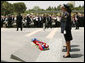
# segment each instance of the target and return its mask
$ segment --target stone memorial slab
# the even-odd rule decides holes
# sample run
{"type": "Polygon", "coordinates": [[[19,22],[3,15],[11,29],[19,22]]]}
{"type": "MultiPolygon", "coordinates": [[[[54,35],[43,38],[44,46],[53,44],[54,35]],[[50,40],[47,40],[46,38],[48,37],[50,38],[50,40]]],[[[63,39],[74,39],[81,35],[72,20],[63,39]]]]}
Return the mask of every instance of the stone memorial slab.
{"type": "Polygon", "coordinates": [[[28,44],[26,45],[22,48],[12,54],[11,53],[11,58],[14,59],[24,62],[34,62],[37,58],[41,52],[36,46],[31,44],[28,44]]]}

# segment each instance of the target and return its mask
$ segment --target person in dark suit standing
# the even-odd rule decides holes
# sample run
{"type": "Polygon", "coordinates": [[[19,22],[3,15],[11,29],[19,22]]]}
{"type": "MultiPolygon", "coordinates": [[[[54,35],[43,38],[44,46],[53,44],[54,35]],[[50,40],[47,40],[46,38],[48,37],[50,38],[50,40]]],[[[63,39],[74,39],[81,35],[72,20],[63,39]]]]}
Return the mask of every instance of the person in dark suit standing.
{"type": "Polygon", "coordinates": [[[46,14],[44,14],[42,18],[43,28],[44,32],[46,28],[46,14]]]}
{"type": "Polygon", "coordinates": [[[84,27],[84,16],[85,15],[81,14],[79,19],[80,23],[80,26],[83,27],[84,27]]]}
{"type": "Polygon", "coordinates": [[[48,27],[52,28],[52,19],[50,15],[47,15],[47,28],[50,28],[48,27]]]}
{"type": "Polygon", "coordinates": [[[75,20],[76,24],[75,22],[76,26],[76,29],[79,29],[79,24],[80,26],[79,22],[79,18],[80,18],[78,14],[78,12],[76,12],[75,17],[76,22],[75,20]]]}
{"type": "Polygon", "coordinates": [[[33,17],[34,27],[36,27],[36,21],[35,14],[33,17]]]}
{"type": "Polygon", "coordinates": [[[27,22],[26,26],[27,25],[28,28],[31,21],[29,14],[28,14],[26,18],[27,22]]]}
{"type": "Polygon", "coordinates": [[[1,16],[1,26],[2,28],[5,20],[4,16],[1,16]]]}
{"type": "Polygon", "coordinates": [[[14,22],[14,15],[12,15],[12,25],[14,22]]]}
{"type": "Polygon", "coordinates": [[[73,38],[72,39],[71,28],[71,24],[72,26],[71,19],[71,10],[69,6],[64,4],[61,8],[61,9],[63,13],[62,18],[61,16],[61,21],[63,18],[64,22],[64,26],[60,28],[63,28],[62,32],[64,35],[64,36],[66,43],[66,47],[67,51],[66,55],[62,56],[65,58],[72,57],[70,55],[70,51],[71,47],[70,46],[70,42],[73,38]]]}
{"type": "Polygon", "coordinates": [[[22,30],[22,19],[23,19],[20,13],[17,15],[17,22],[16,20],[17,26],[17,32],[19,27],[20,29],[21,27],[21,32],[22,30]]]}
{"type": "Polygon", "coordinates": [[[38,16],[38,27],[41,27],[42,25],[42,17],[40,16],[38,16]]]}
{"type": "Polygon", "coordinates": [[[10,15],[8,15],[8,27],[12,27],[12,16],[10,15]]]}

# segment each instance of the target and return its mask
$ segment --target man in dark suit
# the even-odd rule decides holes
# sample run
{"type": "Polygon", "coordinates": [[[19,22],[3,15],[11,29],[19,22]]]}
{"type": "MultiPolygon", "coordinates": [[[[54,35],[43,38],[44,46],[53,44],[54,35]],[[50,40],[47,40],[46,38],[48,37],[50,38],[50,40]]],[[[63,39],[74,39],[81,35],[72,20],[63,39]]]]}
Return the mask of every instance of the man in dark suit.
{"type": "Polygon", "coordinates": [[[79,23],[79,18],[80,18],[78,14],[78,13],[77,11],[75,15],[76,25],[76,29],[79,29],[80,24],[79,23]]]}
{"type": "Polygon", "coordinates": [[[12,27],[12,16],[10,15],[8,15],[8,27],[12,27]]]}
{"type": "Polygon", "coordinates": [[[34,27],[36,27],[36,20],[34,15],[33,17],[34,27]]]}
{"type": "Polygon", "coordinates": [[[12,25],[14,22],[14,15],[12,15],[12,25]]]}
{"type": "Polygon", "coordinates": [[[82,14],[79,21],[80,21],[82,27],[84,27],[84,18],[83,14],[82,14]]]}
{"type": "Polygon", "coordinates": [[[21,32],[22,30],[22,19],[23,19],[20,13],[19,13],[17,17],[17,22],[16,20],[17,26],[17,32],[19,27],[20,29],[21,27],[21,32]]]}
{"type": "Polygon", "coordinates": [[[40,16],[38,16],[38,27],[41,27],[42,23],[41,20],[42,22],[42,17],[40,16]]]}
{"type": "Polygon", "coordinates": [[[46,28],[46,14],[44,14],[42,18],[43,28],[44,32],[46,28]]]}
{"type": "Polygon", "coordinates": [[[4,24],[5,19],[2,15],[1,18],[1,27],[3,27],[3,22],[4,24]]]}
{"type": "Polygon", "coordinates": [[[52,19],[50,15],[48,15],[47,18],[47,27],[53,28],[52,27],[52,19]]]}
{"type": "Polygon", "coordinates": [[[26,26],[27,25],[28,28],[31,21],[29,14],[28,14],[26,18],[27,22],[26,26]]]}

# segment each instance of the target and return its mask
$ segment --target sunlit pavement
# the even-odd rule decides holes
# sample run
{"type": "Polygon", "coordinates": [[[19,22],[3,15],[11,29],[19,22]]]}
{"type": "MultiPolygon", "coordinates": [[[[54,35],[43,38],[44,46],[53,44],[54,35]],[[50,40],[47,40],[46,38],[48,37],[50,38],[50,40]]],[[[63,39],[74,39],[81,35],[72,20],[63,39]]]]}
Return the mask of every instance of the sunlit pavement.
{"type": "Polygon", "coordinates": [[[17,60],[11,58],[11,54],[14,54],[18,56],[16,57],[22,58],[22,60],[26,61],[24,62],[29,62],[29,60],[31,56],[31,54],[28,58],[24,57],[24,55],[22,55],[22,51],[20,54],[19,50],[22,48],[25,48],[26,45],[28,48],[29,52],[30,53],[25,53],[27,52],[23,51],[25,55],[31,53],[30,52],[30,50],[34,50],[35,49],[31,49],[30,46],[29,46],[27,45],[31,45],[33,47],[35,47],[31,40],[33,39],[31,38],[36,38],[47,43],[48,45],[49,43],[49,47],[50,49],[46,51],[42,51],[38,52],[36,48],[37,53],[33,53],[38,55],[35,57],[34,55],[33,60],[34,61],[30,60],[31,63],[31,61],[34,62],[84,62],[84,29],[82,26],[79,30],[75,30],[75,28],[72,28],[73,41],[72,39],[71,44],[71,56],[73,57],[69,58],[63,58],[63,56],[65,53],[65,49],[64,44],[65,46],[65,42],[63,34],[59,33],[61,32],[61,29],[59,28],[49,28],[44,31],[43,30],[42,28],[23,28],[23,31],[16,31],[16,28],[1,28],[1,59],[2,61],[15,62],[21,62],[17,60]],[[38,53],[40,54],[37,54],[38,53]],[[17,55],[18,54],[20,55],[17,55]]]}

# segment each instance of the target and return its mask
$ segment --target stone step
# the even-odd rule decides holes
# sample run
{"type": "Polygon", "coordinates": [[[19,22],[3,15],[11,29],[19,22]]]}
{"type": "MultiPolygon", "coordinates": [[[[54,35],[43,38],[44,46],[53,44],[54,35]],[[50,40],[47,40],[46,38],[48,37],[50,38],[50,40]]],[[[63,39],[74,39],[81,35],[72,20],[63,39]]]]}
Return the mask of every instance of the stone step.
{"type": "Polygon", "coordinates": [[[36,61],[37,58],[41,52],[38,48],[35,48],[37,47],[31,44],[26,44],[24,47],[18,50],[12,54],[11,53],[11,58],[22,62],[32,62],[36,61]]]}

